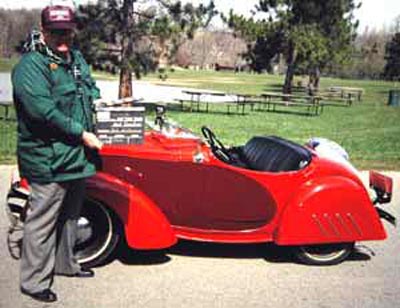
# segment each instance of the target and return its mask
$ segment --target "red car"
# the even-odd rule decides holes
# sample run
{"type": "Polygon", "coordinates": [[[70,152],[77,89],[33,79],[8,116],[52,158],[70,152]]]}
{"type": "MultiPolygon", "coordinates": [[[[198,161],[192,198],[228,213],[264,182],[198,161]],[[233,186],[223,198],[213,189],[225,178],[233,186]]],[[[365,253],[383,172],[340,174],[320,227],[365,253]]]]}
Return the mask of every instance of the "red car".
{"type": "MultiPolygon", "coordinates": [[[[387,236],[380,219],[385,218],[394,224],[394,217],[374,205],[391,201],[392,179],[375,172],[370,172],[370,185],[376,193],[372,200],[353,166],[345,159],[321,154],[311,146],[303,146],[275,136],[255,136],[243,145],[226,148],[209,128],[203,127],[202,132],[207,142],[183,130],[166,133],[154,130],[146,133],[142,145],[105,145],[101,152],[102,168],[96,175],[88,180],[87,198],[79,224],[80,228],[80,242],[77,248],[81,263],[93,266],[105,261],[123,237],[131,248],[141,250],[162,249],[174,245],[178,239],[226,243],[272,243],[292,247],[294,255],[304,264],[327,265],[340,263],[349,255],[357,241],[382,240],[387,236]]],[[[23,182],[15,181],[9,194],[9,205],[14,215],[19,211],[15,199],[27,197],[23,182]]]]}

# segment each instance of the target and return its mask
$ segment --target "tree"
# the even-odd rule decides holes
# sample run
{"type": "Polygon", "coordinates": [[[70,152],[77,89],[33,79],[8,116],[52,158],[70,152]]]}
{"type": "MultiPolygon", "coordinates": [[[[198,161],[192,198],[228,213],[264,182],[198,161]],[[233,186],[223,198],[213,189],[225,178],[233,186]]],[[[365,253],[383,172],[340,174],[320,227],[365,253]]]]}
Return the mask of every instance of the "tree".
{"type": "Polygon", "coordinates": [[[90,63],[97,68],[107,68],[115,72],[119,71],[120,75],[119,98],[132,96],[132,72],[140,79],[140,75],[156,68],[161,55],[166,55],[169,59],[173,57],[179,45],[183,42],[183,37],[192,37],[195,30],[208,24],[213,16],[217,13],[213,1],[206,6],[201,4],[196,7],[189,3],[183,5],[180,1],[156,0],[152,6],[146,5],[145,1],[133,0],[100,0],[96,3],[80,7],[80,14],[79,23],[82,30],[78,39],[79,43],[87,48],[81,48],[90,63]]]}
{"type": "Polygon", "coordinates": [[[390,80],[400,80],[400,32],[394,34],[390,42],[389,41],[386,45],[385,55],[386,63],[384,70],[384,75],[385,79],[390,80]]]}
{"type": "Polygon", "coordinates": [[[347,77],[354,78],[362,78],[377,79],[381,78],[384,70],[385,62],[385,46],[390,38],[389,33],[384,30],[368,30],[368,29],[358,36],[355,41],[353,54],[352,58],[353,58],[352,62],[343,67],[344,73],[347,73],[347,77]]]}
{"type": "Polygon", "coordinates": [[[139,76],[143,72],[147,72],[150,68],[152,64],[150,60],[152,52],[148,44],[139,42],[145,33],[143,29],[145,26],[141,16],[134,18],[134,4],[137,0],[126,0],[122,1],[114,0],[100,0],[95,4],[90,4],[79,7],[78,22],[80,29],[77,40],[87,60],[96,69],[105,70],[114,73],[119,73],[120,77],[119,90],[119,98],[132,96],[132,72],[139,76]]]}
{"type": "Polygon", "coordinates": [[[400,32],[400,15],[399,15],[396,17],[395,18],[393,22],[393,24],[391,28],[392,28],[392,32],[396,33],[399,32],[400,32]]]}
{"type": "Polygon", "coordinates": [[[27,37],[28,33],[34,28],[39,29],[40,21],[40,10],[32,10],[20,9],[16,10],[2,9],[0,7],[0,56],[7,57],[14,56],[17,52],[22,43],[27,37]]]}
{"type": "Polygon", "coordinates": [[[290,93],[293,79],[295,73],[308,71],[314,86],[318,88],[320,70],[330,63],[345,61],[350,54],[351,44],[355,37],[355,30],[358,22],[353,23],[353,11],[360,6],[352,0],[336,0],[328,1],[312,0],[308,1],[296,0],[260,0],[256,8],[256,12],[267,14],[268,18],[261,20],[256,20],[252,17],[247,19],[242,16],[237,16],[231,12],[229,18],[225,18],[229,26],[248,38],[255,37],[252,50],[255,56],[262,57],[268,62],[281,53],[285,58],[287,65],[287,70],[283,89],[284,93],[290,93]]]}
{"type": "Polygon", "coordinates": [[[217,64],[223,67],[233,68],[239,70],[243,69],[245,67],[242,55],[246,50],[246,43],[241,39],[234,36],[231,32],[221,31],[197,31],[193,39],[187,40],[180,46],[174,61],[177,65],[185,67],[194,66],[203,69],[212,68],[216,68],[217,64]]]}
{"type": "Polygon", "coordinates": [[[243,55],[253,70],[259,73],[265,70],[270,71],[272,70],[272,63],[276,56],[283,52],[283,43],[282,39],[284,36],[278,22],[273,22],[271,17],[267,20],[261,20],[253,18],[254,17],[247,18],[242,15],[237,15],[231,10],[228,17],[222,14],[222,20],[227,24],[229,28],[233,29],[235,34],[244,39],[247,45],[247,51],[243,55]]]}

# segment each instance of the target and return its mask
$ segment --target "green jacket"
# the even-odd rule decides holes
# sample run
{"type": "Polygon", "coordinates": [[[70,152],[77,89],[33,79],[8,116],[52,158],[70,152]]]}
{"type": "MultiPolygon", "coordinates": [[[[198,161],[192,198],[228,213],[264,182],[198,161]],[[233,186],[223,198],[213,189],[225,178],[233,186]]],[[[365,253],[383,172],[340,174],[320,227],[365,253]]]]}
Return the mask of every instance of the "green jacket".
{"type": "Polygon", "coordinates": [[[98,154],[84,146],[81,137],[83,131],[93,131],[92,108],[93,99],[99,98],[99,91],[90,75],[89,68],[79,51],[72,50],[72,64],[62,62],[57,64],[50,58],[36,51],[25,54],[14,68],[12,74],[13,93],[18,121],[18,143],[17,150],[19,167],[21,175],[31,181],[46,183],[51,182],[59,182],[87,177],[93,175],[96,170],[94,163],[98,154]],[[73,71],[80,67],[81,73],[74,76],[73,71]]]}

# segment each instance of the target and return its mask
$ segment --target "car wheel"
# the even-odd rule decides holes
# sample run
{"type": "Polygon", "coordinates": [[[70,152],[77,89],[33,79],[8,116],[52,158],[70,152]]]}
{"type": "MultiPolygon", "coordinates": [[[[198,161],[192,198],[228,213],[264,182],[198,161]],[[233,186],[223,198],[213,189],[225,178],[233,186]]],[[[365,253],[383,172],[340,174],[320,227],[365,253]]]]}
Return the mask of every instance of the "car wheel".
{"type": "Polygon", "coordinates": [[[353,250],[354,246],[354,243],[340,243],[338,244],[332,244],[310,245],[298,246],[294,248],[294,253],[297,259],[301,262],[305,264],[312,265],[333,265],[338,264],[345,260],[350,254],[353,250]]]}
{"type": "Polygon", "coordinates": [[[84,266],[88,267],[92,267],[100,265],[107,261],[119,242],[122,232],[121,224],[120,223],[113,212],[102,204],[96,201],[90,200],[85,200],[82,210],[81,215],[78,221],[77,242],[75,249],[75,254],[79,263],[84,266]]]}

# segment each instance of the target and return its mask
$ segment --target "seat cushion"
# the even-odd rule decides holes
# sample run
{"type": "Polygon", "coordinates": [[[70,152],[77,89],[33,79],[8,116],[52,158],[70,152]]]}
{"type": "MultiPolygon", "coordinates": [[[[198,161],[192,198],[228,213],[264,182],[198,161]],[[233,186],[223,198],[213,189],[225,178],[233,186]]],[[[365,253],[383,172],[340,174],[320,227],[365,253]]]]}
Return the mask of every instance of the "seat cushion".
{"type": "Polygon", "coordinates": [[[298,170],[308,165],[311,160],[311,152],[306,148],[296,143],[274,136],[258,136],[252,138],[244,145],[240,154],[242,162],[245,163],[248,168],[253,170],[274,172],[291,171],[298,170]]]}

